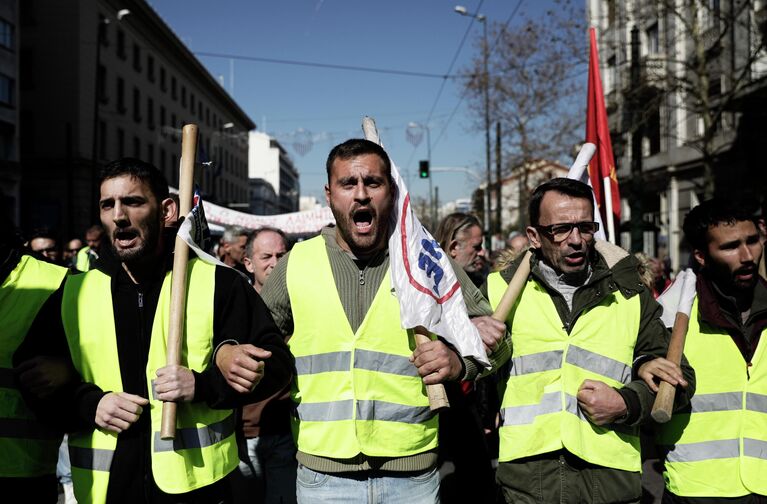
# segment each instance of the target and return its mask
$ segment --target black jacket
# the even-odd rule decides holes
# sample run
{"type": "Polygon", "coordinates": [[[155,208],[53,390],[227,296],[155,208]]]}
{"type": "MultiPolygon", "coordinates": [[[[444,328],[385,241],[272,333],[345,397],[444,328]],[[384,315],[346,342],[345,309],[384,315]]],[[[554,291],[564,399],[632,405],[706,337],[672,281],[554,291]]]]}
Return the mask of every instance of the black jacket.
{"type": "MultiPolygon", "coordinates": [[[[273,353],[266,363],[264,378],[251,394],[239,394],[230,387],[213,362],[201,373],[195,372],[195,401],[203,401],[211,408],[228,409],[269,397],[285,387],[292,377],[293,359],[266,306],[242,275],[230,268],[218,266],[215,273],[213,330],[213,347],[226,340],[250,343],[273,353]]],[[[155,313],[165,273],[172,269],[172,253],[163,258],[165,269],[154,278],[140,285],[134,284],[117,259],[107,250],[100,257],[96,268],[111,277],[111,291],[114,313],[116,340],[123,391],[149,398],[145,374],[155,313]]],[[[173,502],[155,486],[152,474],[150,445],[151,427],[147,408],[137,422],[119,435],[110,473],[108,502],[173,502]]],[[[95,415],[99,401],[107,393],[94,384],[80,383],[61,392],[55,400],[60,403],[68,401],[75,414],[66,420],[71,431],[78,431],[96,428],[95,415]]],[[[59,317],[56,333],[64,337],[59,317]]]]}

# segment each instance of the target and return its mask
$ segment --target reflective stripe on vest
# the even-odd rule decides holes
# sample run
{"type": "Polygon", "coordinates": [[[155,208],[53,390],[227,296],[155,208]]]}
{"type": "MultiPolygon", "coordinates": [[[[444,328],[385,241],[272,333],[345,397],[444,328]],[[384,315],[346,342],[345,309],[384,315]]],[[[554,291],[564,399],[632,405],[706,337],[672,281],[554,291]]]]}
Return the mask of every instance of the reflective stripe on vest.
{"type": "Polygon", "coordinates": [[[108,472],[110,470],[114,452],[114,450],[89,448],[85,448],[69,444],[69,450],[70,462],[73,468],[78,468],[87,470],[108,472]]]}
{"type": "MultiPolygon", "coordinates": [[[[234,435],[234,418],[232,410],[211,410],[204,403],[186,402],[177,403],[177,437],[175,441],[159,441],[161,403],[150,396],[150,405],[143,410],[151,418],[152,472],[157,486],[166,493],[183,493],[206,486],[221,479],[237,465],[237,450],[234,435]]],[[[69,277],[65,288],[62,317],[74,364],[86,382],[94,383],[104,390],[122,392],[111,292],[111,278],[96,269],[85,274],[69,277]]],[[[189,262],[187,283],[188,287],[183,354],[181,365],[200,373],[211,363],[212,351],[215,267],[195,259],[189,262]]],[[[109,467],[116,444],[117,435],[97,428],[91,433],[70,435],[69,440],[73,481],[78,502],[105,502],[109,480],[109,467]]],[[[166,364],[165,343],[169,317],[170,277],[168,272],[163,283],[154,317],[146,373],[148,391],[159,368],[166,364]]]]}
{"type": "Polygon", "coordinates": [[[674,494],[685,497],[733,498],[750,494],[767,494],[767,380],[767,361],[765,346],[767,331],[763,331],[750,366],[746,363],[731,336],[725,332],[698,322],[697,298],[694,303],[685,344],[685,355],[696,373],[696,392],[688,409],[675,413],[670,422],[662,425],[657,441],[667,449],[664,477],[668,489],[674,494]]]}
{"type": "Polygon", "coordinates": [[[212,446],[233,435],[235,431],[235,416],[232,414],[223,420],[200,428],[180,428],[176,430],[176,434],[174,440],[165,440],[161,438],[159,430],[154,432],[154,439],[153,448],[154,452],[178,451],[182,450],[197,449],[212,446]]]}
{"type": "MultiPolygon", "coordinates": [[[[418,377],[417,370],[407,357],[359,349],[355,352],[353,368],[401,375],[418,377]]],[[[349,371],[351,352],[332,352],[328,353],[296,357],[296,370],[298,375],[303,375],[339,371],[349,371]]]]}
{"type": "Polygon", "coordinates": [[[437,447],[437,417],[429,409],[422,381],[410,359],[413,340],[400,326],[399,304],[391,292],[390,278],[387,272],[362,323],[356,332],[352,331],[337,292],[322,236],[297,244],[288,258],[287,283],[295,329],[288,343],[295,358],[297,374],[291,395],[297,406],[297,415],[292,421],[299,451],[313,455],[337,458],[351,458],[361,453],[368,456],[401,457],[416,454],[437,447]]]}
{"type": "Polygon", "coordinates": [[[58,289],[67,273],[66,269],[23,254],[18,263],[3,281],[0,290],[0,360],[0,477],[34,477],[55,474],[58,450],[63,435],[42,424],[27,406],[19,390],[13,368],[12,358],[24,340],[37,314],[52,293],[58,289]]]}
{"type": "MultiPolygon", "coordinates": [[[[639,295],[626,299],[618,292],[606,296],[600,304],[580,314],[570,334],[566,333],[552,300],[547,291],[535,281],[529,281],[506,321],[512,332],[513,350],[512,363],[502,404],[501,448],[499,460],[503,462],[564,449],[593,464],[630,471],[640,471],[639,439],[636,430],[621,425],[621,430],[592,424],[578,405],[577,391],[585,379],[598,380],[618,389],[630,381],[634,347],[639,329],[640,309],[639,295]]],[[[488,277],[488,296],[493,308],[497,305],[506,288],[506,283],[498,272],[488,277]]]]}

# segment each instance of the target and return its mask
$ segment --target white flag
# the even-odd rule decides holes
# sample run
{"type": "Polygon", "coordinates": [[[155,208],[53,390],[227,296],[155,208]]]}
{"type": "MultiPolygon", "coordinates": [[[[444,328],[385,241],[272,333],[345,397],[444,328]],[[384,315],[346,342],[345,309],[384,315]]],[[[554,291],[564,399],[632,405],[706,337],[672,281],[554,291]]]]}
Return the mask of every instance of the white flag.
{"type": "MultiPolygon", "coordinates": [[[[596,150],[596,146],[592,143],[584,143],[581,148],[574,162],[571,166],[566,178],[577,180],[585,183],[593,189],[590,178],[587,171],[590,161],[596,150]]],[[[601,215],[596,203],[596,199],[594,196],[594,210],[593,210],[595,221],[599,223],[599,230],[595,234],[595,238],[599,240],[606,240],[604,226],[601,220],[601,215]]]]}
{"type": "Polygon", "coordinates": [[[192,209],[183,221],[177,233],[178,236],[183,239],[199,258],[210,264],[225,266],[221,261],[204,251],[207,240],[211,237],[205,215],[201,196],[197,186],[194,193],[192,209]]]}
{"type": "MultiPolygon", "coordinates": [[[[447,255],[441,248],[438,243],[420,223],[410,204],[410,196],[396,166],[391,162],[391,175],[394,182],[395,203],[390,222],[389,246],[391,281],[400,305],[401,326],[407,330],[421,325],[431,332],[443,337],[464,357],[472,357],[486,367],[490,365],[479,332],[469,319],[461,288],[447,255]]],[[[380,144],[374,122],[367,116],[363,121],[363,128],[367,139],[380,144]]]]}

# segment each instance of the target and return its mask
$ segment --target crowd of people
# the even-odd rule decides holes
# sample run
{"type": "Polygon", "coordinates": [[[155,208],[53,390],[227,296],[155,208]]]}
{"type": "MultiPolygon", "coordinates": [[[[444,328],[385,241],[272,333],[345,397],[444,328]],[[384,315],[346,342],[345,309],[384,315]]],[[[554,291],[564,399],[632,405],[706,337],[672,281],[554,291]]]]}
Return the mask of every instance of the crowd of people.
{"type": "Polygon", "coordinates": [[[152,165],[131,157],[114,161],[102,169],[98,205],[101,223],[61,244],[52,232],[6,233],[0,242],[0,398],[0,488],[29,502],[55,502],[62,483],[68,502],[135,502],[158,503],[279,502],[426,503],[463,501],[525,503],[642,501],[641,466],[647,443],[657,445],[664,464],[665,502],[765,503],[767,493],[767,362],[761,334],[767,327],[767,286],[757,273],[763,250],[758,218],[743,203],[718,199],[703,202],[685,217],[684,232],[692,251],[693,292],[682,293],[686,303],[669,299],[671,281],[663,261],[635,255],[594,237],[598,230],[591,188],[577,181],[558,178],[541,183],[530,195],[528,227],[509,236],[504,250],[487,253],[480,221],[473,214],[453,213],[442,220],[433,235],[453,265],[468,314],[488,353],[490,368],[464,356],[437,335],[416,347],[413,331],[402,327],[397,294],[391,287],[388,242],[394,194],[389,157],[379,145],[354,138],[334,147],[328,156],[325,193],[336,223],[297,243],[278,228],[227,228],[213,251],[221,262],[213,265],[192,254],[188,263],[181,362],[167,363],[174,238],[180,216],[163,175],[152,165]],[[650,413],[661,381],[676,387],[673,418],[663,425],[654,424],[650,413]],[[690,316],[683,359],[667,360],[671,324],[677,309],[690,316]],[[492,317],[516,271],[528,268],[522,291],[505,321],[492,317]],[[431,411],[425,385],[444,383],[451,408],[431,411]],[[163,404],[176,404],[175,437],[161,435],[163,404]]]}

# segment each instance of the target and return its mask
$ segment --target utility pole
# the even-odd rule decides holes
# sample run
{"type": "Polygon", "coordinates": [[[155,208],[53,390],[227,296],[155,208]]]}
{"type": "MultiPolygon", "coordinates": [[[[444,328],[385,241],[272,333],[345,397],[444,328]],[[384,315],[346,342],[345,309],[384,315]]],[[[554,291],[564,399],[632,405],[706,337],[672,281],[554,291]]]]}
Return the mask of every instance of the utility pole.
{"type": "Polygon", "coordinates": [[[495,230],[500,233],[503,232],[502,217],[502,164],[501,141],[501,125],[500,121],[497,121],[496,126],[496,223],[495,230]]]}
{"type": "Polygon", "coordinates": [[[629,116],[630,120],[629,125],[631,132],[631,195],[630,202],[631,214],[630,218],[631,226],[631,252],[643,251],[644,224],[642,204],[643,189],[642,172],[642,144],[644,128],[642,115],[642,91],[641,74],[639,30],[635,25],[631,31],[631,62],[630,67],[631,91],[631,99],[627,101],[630,108],[629,116]]]}
{"type": "Polygon", "coordinates": [[[493,231],[491,224],[491,214],[490,193],[492,185],[491,172],[490,120],[489,103],[489,87],[490,87],[488,66],[489,62],[489,49],[487,35],[487,19],[485,15],[476,13],[470,14],[464,6],[455,6],[454,11],[460,15],[474,18],[483,25],[483,71],[482,82],[483,86],[484,108],[485,143],[486,159],[486,180],[484,221],[485,241],[485,247],[489,250],[491,247],[491,238],[493,231]]]}

